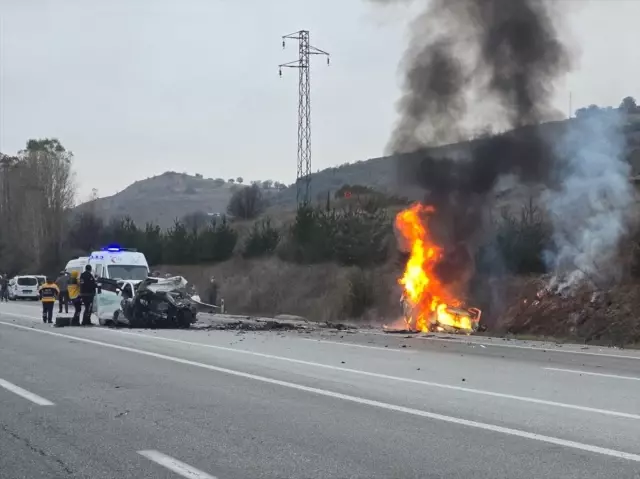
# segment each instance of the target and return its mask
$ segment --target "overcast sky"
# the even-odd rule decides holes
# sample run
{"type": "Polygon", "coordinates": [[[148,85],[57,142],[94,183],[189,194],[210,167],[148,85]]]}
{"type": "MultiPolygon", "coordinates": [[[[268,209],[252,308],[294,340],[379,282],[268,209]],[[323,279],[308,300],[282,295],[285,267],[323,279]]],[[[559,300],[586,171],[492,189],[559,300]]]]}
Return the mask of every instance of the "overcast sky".
{"type": "MultiPolygon", "coordinates": [[[[311,43],[333,54],[330,68],[319,57],[312,67],[313,170],[382,155],[396,117],[394,105],[399,93],[398,63],[407,40],[406,21],[412,16],[406,8],[384,9],[359,0],[0,0],[0,151],[11,154],[24,147],[27,138],[56,137],[74,153],[80,201],[95,187],[101,196],[113,194],[134,181],[170,170],[227,178],[266,179],[293,182],[296,170],[297,70],[286,70],[280,79],[277,65],[297,58],[297,45],[292,41],[283,52],[280,36],[303,28],[311,31],[311,43]]],[[[640,96],[640,66],[638,59],[640,0],[562,0],[576,5],[566,23],[566,33],[581,52],[576,70],[558,88],[557,107],[567,112],[569,91],[573,92],[574,108],[588,104],[617,105],[624,95],[640,96]]]]}

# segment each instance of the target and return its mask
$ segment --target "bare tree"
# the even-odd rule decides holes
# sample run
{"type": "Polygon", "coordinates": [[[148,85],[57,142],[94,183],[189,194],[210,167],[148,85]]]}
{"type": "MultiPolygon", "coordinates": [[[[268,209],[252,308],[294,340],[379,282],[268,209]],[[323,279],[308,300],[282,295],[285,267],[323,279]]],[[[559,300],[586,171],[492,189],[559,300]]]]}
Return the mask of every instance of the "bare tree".
{"type": "Polygon", "coordinates": [[[24,270],[39,268],[48,272],[59,264],[63,253],[66,220],[69,209],[73,207],[75,191],[73,180],[72,161],[73,155],[65,149],[57,139],[28,140],[25,150],[19,152],[16,158],[3,156],[0,169],[2,190],[0,205],[0,217],[5,225],[11,225],[3,235],[4,254],[0,259],[5,269],[24,270]]]}

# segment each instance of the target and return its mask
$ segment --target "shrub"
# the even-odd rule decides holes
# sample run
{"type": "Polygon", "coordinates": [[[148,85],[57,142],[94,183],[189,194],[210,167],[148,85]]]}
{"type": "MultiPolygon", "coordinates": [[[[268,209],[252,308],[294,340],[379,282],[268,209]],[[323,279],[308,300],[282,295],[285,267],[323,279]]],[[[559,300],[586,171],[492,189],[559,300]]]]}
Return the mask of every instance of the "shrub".
{"type": "Polygon", "coordinates": [[[333,247],[334,259],[341,264],[349,266],[353,265],[363,267],[381,264],[386,260],[388,251],[388,241],[392,232],[390,219],[384,210],[373,211],[358,209],[344,211],[335,217],[335,234],[333,240],[333,247]]]}
{"type": "Polygon", "coordinates": [[[224,217],[219,223],[214,222],[207,227],[198,237],[198,243],[199,261],[208,262],[220,262],[231,258],[237,242],[238,236],[236,231],[231,228],[224,217]]]}
{"type": "Polygon", "coordinates": [[[544,254],[550,244],[550,227],[539,209],[530,201],[528,205],[522,207],[519,216],[503,211],[501,217],[495,224],[495,236],[480,248],[477,259],[478,271],[488,273],[502,272],[516,274],[523,274],[544,273],[546,269],[544,254]]]}
{"type": "Polygon", "coordinates": [[[334,261],[347,266],[370,266],[384,262],[387,256],[389,239],[391,235],[391,221],[383,210],[371,212],[357,207],[338,210],[333,209],[328,211],[303,205],[298,211],[288,236],[286,247],[281,251],[284,259],[301,263],[317,263],[334,261]]]}
{"type": "Polygon", "coordinates": [[[330,261],[333,259],[332,247],[332,239],[335,234],[333,227],[334,225],[331,219],[331,213],[321,211],[308,205],[304,205],[299,208],[294,221],[290,228],[288,238],[287,247],[282,250],[283,254],[283,259],[301,263],[305,263],[309,264],[330,261]]]}
{"type": "Polygon", "coordinates": [[[173,227],[169,229],[165,235],[163,253],[163,261],[167,264],[192,264],[198,261],[198,256],[195,250],[194,237],[182,222],[176,220],[173,227]]]}
{"type": "Polygon", "coordinates": [[[144,253],[150,265],[155,265],[161,264],[163,260],[164,241],[165,239],[163,233],[160,227],[151,223],[147,223],[140,236],[140,244],[136,247],[144,253]]]}
{"type": "Polygon", "coordinates": [[[248,258],[258,257],[272,254],[276,249],[280,240],[280,233],[276,228],[272,227],[270,218],[268,218],[255,222],[249,235],[244,245],[243,253],[243,257],[248,258]]]}
{"type": "Polygon", "coordinates": [[[240,219],[253,219],[260,215],[266,207],[266,202],[260,187],[254,184],[249,187],[242,187],[233,192],[227,208],[228,213],[240,219]]]}
{"type": "Polygon", "coordinates": [[[347,279],[348,283],[347,291],[344,298],[343,309],[343,313],[349,318],[357,318],[363,316],[365,312],[374,306],[375,300],[375,295],[373,283],[372,273],[358,268],[350,272],[347,279]]]}

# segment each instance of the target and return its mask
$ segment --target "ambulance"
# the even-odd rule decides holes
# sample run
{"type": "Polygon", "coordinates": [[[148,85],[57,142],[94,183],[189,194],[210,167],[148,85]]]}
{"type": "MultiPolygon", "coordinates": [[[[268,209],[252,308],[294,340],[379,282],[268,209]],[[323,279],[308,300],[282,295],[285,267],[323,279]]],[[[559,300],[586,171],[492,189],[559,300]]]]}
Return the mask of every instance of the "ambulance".
{"type": "Polygon", "coordinates": [[[138,284],[149,276],[149,266],[144,254],[134,249],[123,248],[118,245],[111,245],[100,250],[92,252],[88,259],[88,263],[92,268],[93,275],[99,280],[100,278],[114,280],[118,283],[119,292],[113,292],[100,288],[93,304],[92,312],[97,315],[99,324],[103,325],[112,324],[115,312],[119,310],[123,294],[132,297],[138,284]]]}
{"type": "Polygon", "coordinates": [[[94,251],[88,258],[88,264],[91,265],[93,274],[97,278],[105,278],[117,280],[129,281],[137,284],[149,276],[149,267],[146,258],[144,254],[134,249],[129,249],[123,248],[117,245],[111,245],[99,251],[94,251]]]}
{"type": "Polygon", "coordinates": [[[70,275],[72,271],[76,271],[80,275],[85,269],[85,267],[88,263],[90,257],[78,257],[70,260],[65,267],[65,271],[70,275]]]}

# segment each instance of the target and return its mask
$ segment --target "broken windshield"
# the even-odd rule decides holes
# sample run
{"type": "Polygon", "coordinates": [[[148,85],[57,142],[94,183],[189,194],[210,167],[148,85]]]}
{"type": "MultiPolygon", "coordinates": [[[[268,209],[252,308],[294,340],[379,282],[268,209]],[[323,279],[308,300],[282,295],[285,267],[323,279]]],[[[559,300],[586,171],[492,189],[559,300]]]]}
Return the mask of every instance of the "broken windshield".
{"type": "Polygon", "coordinates": [[[137,281],[140,280],[144,280],[148,275],[148,270],[146,266],[136,265],[108,265],[108,274],[110,279],[133,280],[137,281]]]}

